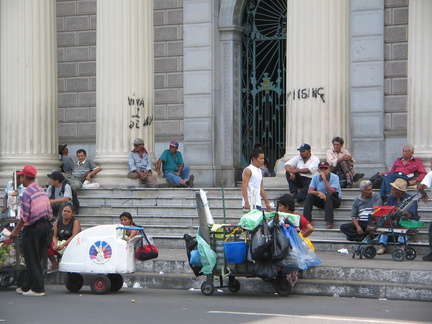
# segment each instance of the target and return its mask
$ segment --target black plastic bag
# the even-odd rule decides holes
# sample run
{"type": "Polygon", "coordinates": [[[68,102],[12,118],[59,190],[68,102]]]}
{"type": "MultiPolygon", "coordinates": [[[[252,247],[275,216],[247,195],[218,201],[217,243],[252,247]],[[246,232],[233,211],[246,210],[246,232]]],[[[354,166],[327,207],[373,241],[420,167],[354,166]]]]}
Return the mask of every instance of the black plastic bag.
{"type": "Polygon", "coordinates": [[[252,259],[256,261],[263,261],[272,259],[272,239],[265,216],[263,211],[263,220],[261,228],[257,231],[252,239],[251,249],[252,259]]]}
{"type": "Polygon", "coordinates": [[[261,278],[265,280],[269,280],[274,278],[277,276],[277,272],[273,263],[270,259],[265,261],[259,261],[255,262],[254,267],[252,272],[254,276],[261,278]]]}
{"type": "Polygon", "coordinates": [[[184,234],[184,238],[186,246],[186,250],[189,263],[190,266],[194,273],[196,277],[203,275],[203,274],[199,272],[201,271],[202,267],[197,266],[193,265],[190,263],[191,257],[191,251],[195,250],[196,249],[198,244],[196,238],[191,236],[188,234],[184,234]]]}
{"type": "Polygon", "coordinates": [[[273,240],[272,249],[272,260],[274,261],[278,261],[282,260],[288,255],[290,246],[290,238],[283,235],[280,228],[279,224],[275,224],[273,228],[272,235],[273,240]]]}

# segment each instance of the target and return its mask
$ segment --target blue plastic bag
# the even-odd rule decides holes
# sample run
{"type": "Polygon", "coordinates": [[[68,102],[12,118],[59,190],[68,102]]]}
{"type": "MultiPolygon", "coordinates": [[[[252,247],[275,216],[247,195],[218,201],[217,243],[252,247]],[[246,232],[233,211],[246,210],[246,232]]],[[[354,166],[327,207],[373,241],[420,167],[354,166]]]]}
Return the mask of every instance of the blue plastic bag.
{"type": "Polygon", "coordinates": [[[190,252],[190,264],[198,267],[202,267],[201,258],[200,254],[198,250],[198,247],[190,252]]]}
{"type": "Polygon", "coordinates": [[[318,265],[322,263],[315,253],[311,250],[304,240],[299,236],[297,232],[293,226],[283,227],[281,230],[283,235],[289,237],[292,248],[286,258],[275,265],[277,265],[283,268],[284,272],[288,273],[299,270],[305,270],[310,267],[318,265]]]}

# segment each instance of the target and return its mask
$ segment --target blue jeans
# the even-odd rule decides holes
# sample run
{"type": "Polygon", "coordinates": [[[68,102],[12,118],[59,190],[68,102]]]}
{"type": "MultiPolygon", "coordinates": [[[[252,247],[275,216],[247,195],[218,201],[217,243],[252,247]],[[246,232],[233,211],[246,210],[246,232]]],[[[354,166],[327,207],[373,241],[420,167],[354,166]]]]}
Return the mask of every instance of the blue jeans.
{"type": "Polygon", "coordinates": [[[168,182],[173,183],[171,184],[176,184],[177,186],[181,186],[179,182],[183,179],[188,180],[189,178],[190,171],[190,167],[188,166],[184,166],[183,170],[181,171],[180,176],[175,175],[174,172],[176,171],[164,171],[164,176],[168,182]]]}
{"type": "MultiPolygon", "coordinates": [[[[388,244],[389,237],[392,236],[389,234],[381,234],[380,239],[380,244],[383,244],[387,246],[388,244]]],[[[407,235],[398,235],[398,242],[402,244],[406,244],[409,240],[409,236],[407,235]]]]}

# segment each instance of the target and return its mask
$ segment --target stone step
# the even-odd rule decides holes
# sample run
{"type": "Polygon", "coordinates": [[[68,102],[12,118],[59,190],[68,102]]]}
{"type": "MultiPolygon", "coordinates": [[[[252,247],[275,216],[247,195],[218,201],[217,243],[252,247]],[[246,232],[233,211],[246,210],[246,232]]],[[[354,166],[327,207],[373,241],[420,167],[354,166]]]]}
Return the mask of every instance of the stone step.
{"type": "MultiPolygon", "coordinates": [[[[291,294],[365,298],[378,298],[425,301],[432,301],[432,271],[426,262],[416,260],[405,262],[395,262],[385,255],[379,256],[379,265],[375,260],[367,259],[352,259],[350,256],[321,251],[318,255],[323,262],[322,264],[300,272],[298,282],[291,294]]],[[[220,281],[220,274],[215,272],[213,277],[201,276],[195,277],[186,259],[185,249],[164,250],[160,248],[160,254],[158,259],[142,262],[136,262],[136,272],[131,274],[123,274],[126,285],[132,287],[138,284],[143,288],[186,289],[195,289],[199,291],[202,283],[210,279],[217,289],[216,295],[220,293],[229,293],[226,288],[228,277],[222,277],[222,285],[220,281]]],[[[275,289],[272,283],[265,282],[258,278],[245,278],[246,273],[241,273],[236,278],[240,283],[240,293],[254,293],[275,294],[275,289]]],[[[66,274],[62,273],[55,273],[47,276],[45,283],[64,285],[66,274]]],[[[89,283],[91,276],[84,274],[85,284],[89,283]]]]}

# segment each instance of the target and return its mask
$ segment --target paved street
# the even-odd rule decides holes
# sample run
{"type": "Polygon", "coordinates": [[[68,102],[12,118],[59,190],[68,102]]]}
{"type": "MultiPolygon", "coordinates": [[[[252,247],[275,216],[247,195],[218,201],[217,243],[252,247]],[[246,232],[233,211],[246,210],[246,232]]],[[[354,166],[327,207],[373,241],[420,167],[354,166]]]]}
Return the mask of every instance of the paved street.
{"type": "Polygon", "coordinates": [[[282,297],[275,295],[218,292],[211,296],[203,296],[200,290],[180,290],[125,288],[116,293],[101,295],[94,295],[88,286],[84,286],[80,293],[76,294],[69,293],[64,286],[48,285],[46,297],[27,297],[16,294],[13,288],[0,289],[0,323],[14,324],[33,323],[156,323],[200,323],[204,322],[209,323],[322,323],[431,323],[432,315],[431,303],[423,302],[346,298],[334,297],[296,296],[282,297]]]}

